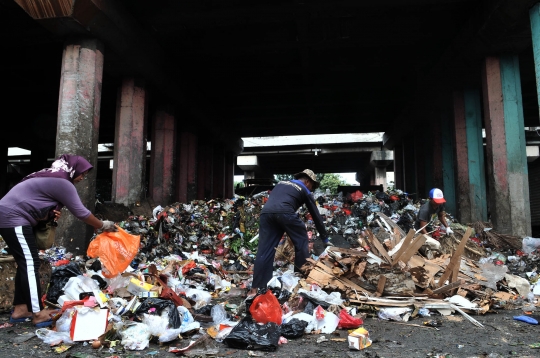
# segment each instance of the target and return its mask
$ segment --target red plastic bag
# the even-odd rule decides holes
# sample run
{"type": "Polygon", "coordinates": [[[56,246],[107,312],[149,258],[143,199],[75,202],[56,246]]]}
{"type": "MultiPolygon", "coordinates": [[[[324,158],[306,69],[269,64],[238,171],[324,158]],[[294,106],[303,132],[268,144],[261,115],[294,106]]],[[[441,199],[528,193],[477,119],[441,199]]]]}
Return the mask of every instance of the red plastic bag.
{"type": "Polygon", "coordinates": [[[318,305],[315,310],[316,315],[316,319],[319,320],[320,320],[324,319],[325,313],[326,313],[324,309],[319,305],[318,305]]]}
{"type": "Polygon", "coordinates": [[[351,194],[351,198],[353,202],[357,202],[363,198],[363,193],[359,190],[358,190],[351,194]]]}
{"type": "Polygon", "coordinates": [[[118,232],[104,232],[98,235],[90,244],[87,250],[87,255],[92,258],[100,257],[99,258],[103,266],[102,271],[103,276],[107,278],[112,278],[125,271],[132,261],[139,250],[140,242],[140,236],[130,234],[118,226],[118,232]]]}
{"type": "Polygon", "coordinates": [[[267,292],[263,294],[256,297],[250,307],[249,310],[253,318],[256,322],[265,324],[269,322],[273,322],[281,326],[282,320],[282,312],[281,307],[277,299],[273,294],[271,290],[267,290],[267,292]]]}
{"type": "Polygon", "coordinates": [[[348,313],[345,309],[342,309],[339,314],[340,319],[338,323],[338,328],[349,329],[357,328],[363,324],[363,320],[360,318],[355,318],[348,313]]]}

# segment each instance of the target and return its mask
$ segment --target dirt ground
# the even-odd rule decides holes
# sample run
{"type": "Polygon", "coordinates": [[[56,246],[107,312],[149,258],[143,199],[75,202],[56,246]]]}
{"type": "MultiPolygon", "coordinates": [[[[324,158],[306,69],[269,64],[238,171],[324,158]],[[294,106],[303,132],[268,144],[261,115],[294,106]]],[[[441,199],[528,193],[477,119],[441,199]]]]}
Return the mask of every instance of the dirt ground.
{"type": "MultiPolygon", "coordinates": [[[[423,327],[400,324],[392,321],[384,321],[372,316],[365,319],[364,326],[369,332],[373,342],[371,346],[361,351],[350,350],[346,341],[339,341],[339,338],[347,338],[347,330],[339,330],[330,335],[306,335],[302,338],[291,340],[286,344],[280,345],[275,352],[266,352],[231,349],[218,342],[219,352],[215,357],[240,357],[259,356],[282,357],[379,357],[540,357],[540,350],[529,346],[540,341],[540,326],[513,320],[513,316],[522,314],[521,310],[505,311],[472,316],[486,327],[480,329],[459,315],[442,318],[442,325],[436,329],[423,326],[424,317],[411,320],[406,324],[419,325],[423,327]],[[316,343],[323,336],[329,341],[316,343]]],[[[79,342],[64,353],[57,353],[50,347],[35,336],[25,341],[36,329],[29,323],[20,323],[8,328],[0,328],[0,347],[1,357],[75,357],[80,358],[103,357],[135,357],[150,356],[167,357],[176,355],[168,352],[169,347],[186,347],[190,339],[173,341],[163,345],[151,343],[150,347],[142,351],[125,351],[119,347],[115,352],[108,349],[97,350],[79,342]]],[[[2,313],[0,317],[0,325],[8,321],[9,313],[2,313]]]]}

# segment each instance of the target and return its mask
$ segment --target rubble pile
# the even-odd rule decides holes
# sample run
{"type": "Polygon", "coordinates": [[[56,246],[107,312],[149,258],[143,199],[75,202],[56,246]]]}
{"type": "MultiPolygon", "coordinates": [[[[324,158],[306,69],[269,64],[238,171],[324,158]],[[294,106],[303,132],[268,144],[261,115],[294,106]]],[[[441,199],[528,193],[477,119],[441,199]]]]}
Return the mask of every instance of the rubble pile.
{"type": "Polygon", "coordinates": [[[86,256],[74,256],[58,246],[40,253],[53,268],[44,302],[61,310],[51,328],[41,328],[35,333],[44,341],[62,352],[78,342],[90,342],[94,348],[108,350],[113,353],[123,350],[145,350],[153,342],[170,344],[169,352],[185,355],[217,354],[222,346],[239,349],[274,351],[282,344],[307,334],[320,334],[320,340],[337,330],[348,330],[347,345],[352,349],[364,349],[372,344],[365,322],[367,318],[405,322],[425,328],[443,329],[444,316],[459,314],[478,327],[483,325],[474,317],[503,309],[521,309],[525,314],[536,310],[540,293],[536,263],[540,256],[540,239],[530,238],[523,239],[495,233],[488,223],[459,223],[447,213],[447,220],[455,234],[449,235],[433,221],[427,235],[417,234],[412,226],[422,201],[415,203],[400,189],[383,192],[330,195],[319,191],[314,193],[321,214],[336,246],[322,247],[309,212],[301,207],[299,213],[306,224],[312,254],[303,268],[294,268],[294,247],[285,234],[276,250],[274,274],[266,289],[247,299],[245,295],[250,287],[258,239],[258,224],[260,212],[268,197],[268,191],[249,197],[182,203],[156,207],[149,216],[132,216],[118,223],[119,232],[98,234],[92,241],[86,256]]]}

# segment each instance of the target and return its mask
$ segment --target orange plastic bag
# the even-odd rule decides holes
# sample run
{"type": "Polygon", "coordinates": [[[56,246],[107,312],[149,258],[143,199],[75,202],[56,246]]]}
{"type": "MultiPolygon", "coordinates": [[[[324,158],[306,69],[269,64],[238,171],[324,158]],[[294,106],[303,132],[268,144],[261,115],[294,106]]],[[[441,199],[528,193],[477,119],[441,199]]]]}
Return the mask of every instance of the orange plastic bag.
{"type": "Polygon", "coordinates": [[[104,232],[98,235],[90,244],[87,250],[87,255],[92,258],[100,257],[99,258],[103,266],[102,273],[106,278],[112,278],[123,272],[130,264],[139,250],[140,242],[140,236],[130,234],[118,226],[118,232],[104,232]]]}
{"type": "Polygon", "coordinates": [[[256,322],[265,324],[269,322],[273,322],[281,326],[282,320],[282,312],[281,307],[277,299],[273,294],[271,290],[267,290],[267,292],[256,297],[250,307],[249,310],[253,318],[256,322]]]}

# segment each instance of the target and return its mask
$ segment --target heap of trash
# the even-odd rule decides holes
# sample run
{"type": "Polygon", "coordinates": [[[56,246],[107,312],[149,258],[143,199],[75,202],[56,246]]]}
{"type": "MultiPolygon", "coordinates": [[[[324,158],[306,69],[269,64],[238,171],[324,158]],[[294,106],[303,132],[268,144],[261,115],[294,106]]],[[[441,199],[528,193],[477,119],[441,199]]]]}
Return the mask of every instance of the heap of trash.
{"type": "Polygon", "coordinates": [[[401,190],[331,195],[318,191],[314,193],[321,214],[336,246],[323,248],[310,215],[304,208],[298,209],[308,231],[311,255],[304,267],[294,268],[294,247],[286,234],[276,249],[273,279],[255,297],[245,298],[251,284],[258,239],[258,217],[270,193],[265,192],[249,197],[180,203],[157,207],[147,216],[132,216],[118,223],[118,232],[97,234],[91,242],[86,256],[74,256],[58,246],[41,252],[42,258],[53,266],[44,303],[61,310],[52,327],[37,329],[38,338],[62,351],[83,341],[111,352],[147,349],[151,343],[170,344],[169,351],[183,355],[216,354],[221,347],[252,350],[273,351],[290,339],[296,339],[306,334],[331,334],[338,330],[348,331],[344,343],[351,349],[364,349],[372,344],[365,322],[367,317],[400,322],[414,321],[422,326],[441,327],[445,315],[460,315],[476,326],[483,327],[473,316],[483,315],[501,309],[521,309],[525,315],[536,310],[540,288],[536,268],[540,253],[540,239],[528,237],[524,239],[496,233],[487,223],[460,224],[448,213],[446,219],[455,233],[448,236],[437,221],[431,223],[428,236],[415,232],[413,224],[422,201],[415,203],[401,190]]]}

